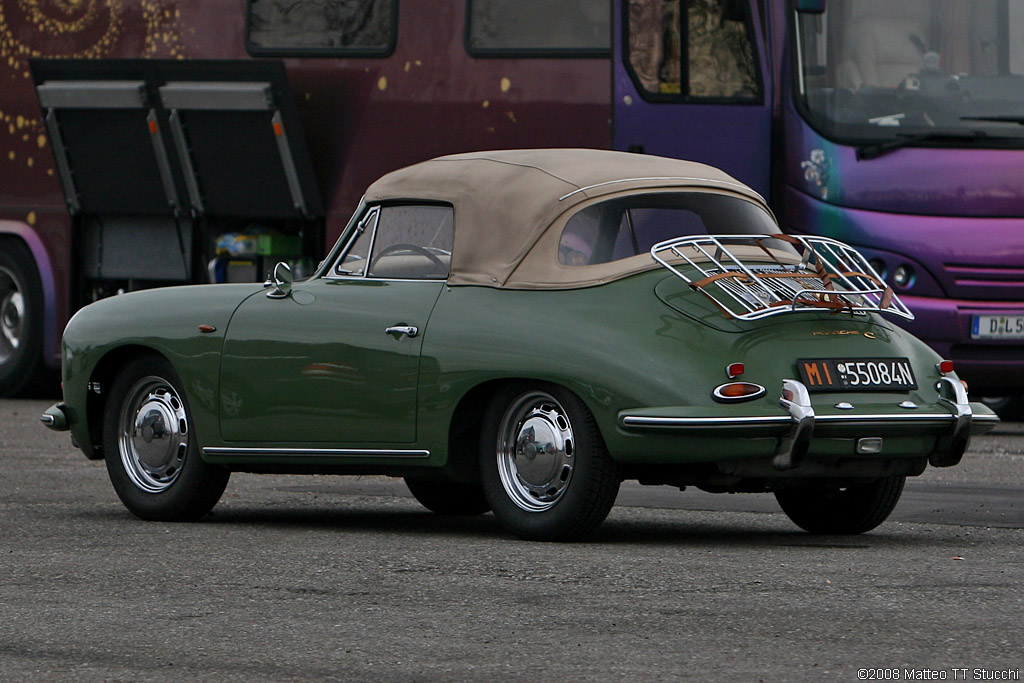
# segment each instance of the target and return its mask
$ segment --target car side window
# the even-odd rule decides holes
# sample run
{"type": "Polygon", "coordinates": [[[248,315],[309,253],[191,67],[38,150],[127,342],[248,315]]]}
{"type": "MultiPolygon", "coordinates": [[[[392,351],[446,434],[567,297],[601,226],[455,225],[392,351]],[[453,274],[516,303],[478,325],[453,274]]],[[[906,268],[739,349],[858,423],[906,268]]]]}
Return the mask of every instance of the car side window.
{"type": "Polygon", "coordinates": [[[333,270],[336,275],[387,279],[442,280],[448,278],[453,240],[453,207],[444,205],[404,204],[371,208],[357,227],[360,232],[333,270]]]}

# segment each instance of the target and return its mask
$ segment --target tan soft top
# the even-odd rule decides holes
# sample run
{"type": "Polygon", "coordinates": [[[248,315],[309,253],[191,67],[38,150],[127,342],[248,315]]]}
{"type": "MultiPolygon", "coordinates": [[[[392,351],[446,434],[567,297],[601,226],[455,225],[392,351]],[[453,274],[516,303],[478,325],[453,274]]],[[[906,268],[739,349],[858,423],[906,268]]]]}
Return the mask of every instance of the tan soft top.
{"type": "Polygon", "coordinates": [[[368,203],[408,200],[438,201],[452,204],[456,215],[450,285],[482,285],[523,289],[577,287],[604,282],[656,266],[649,253],[595,266],[571,267],[557,263],[557,245],[562,225],[580,206],[601,198],[644,191],[709,190],[743,197],[770,211],[759,194],[717,169],[703,164],[654,156],[590,149],[540,149],[479,152],[439,157],[385,175],[368,188],[365,197],[368,203]]]}

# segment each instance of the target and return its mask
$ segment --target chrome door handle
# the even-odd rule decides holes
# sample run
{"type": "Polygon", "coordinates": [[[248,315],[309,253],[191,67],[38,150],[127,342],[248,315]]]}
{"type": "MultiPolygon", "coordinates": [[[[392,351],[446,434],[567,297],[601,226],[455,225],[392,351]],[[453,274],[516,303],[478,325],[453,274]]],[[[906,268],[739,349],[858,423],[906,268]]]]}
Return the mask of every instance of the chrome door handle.
{"type": "Polygon", "coordinates": [[[404,325],[396,325],[389,327],[385,330],[386,334],[392,335],[396,339],[400,339],[402,335],[409,337],[416,337],[418,334],[418,328],[414,326],[404,325]]]}

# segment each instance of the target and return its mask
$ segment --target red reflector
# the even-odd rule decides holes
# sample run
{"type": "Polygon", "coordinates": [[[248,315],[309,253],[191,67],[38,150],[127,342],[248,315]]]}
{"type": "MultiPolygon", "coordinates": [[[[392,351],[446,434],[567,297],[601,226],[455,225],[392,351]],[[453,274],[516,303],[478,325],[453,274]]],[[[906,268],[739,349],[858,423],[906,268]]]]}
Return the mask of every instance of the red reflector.
{"type": "Polygon", "coordinates": [[[154,120],[149,120],[148,123],[150,133],[155,135],[158,131],[158,123],[154,120]]]}
{"type": "Polygon", "coordinates": [[[939,369],[942,374],[947,374],[953,372],[954,368],[954,363],[950,360],[944,360],[939,363],[939,369]]]}
{"type": "Polygon", "coordinates": [[[282,136],[284,131],[283,130],[283,125],[279,122],[274,122],[273,125],[274,132],[276,136],[282,136]]]}
{"type": "Polygon", "coordinates": [[[745,367],[743,363],[733,363],[728,365],[726,369],[727,375],[730,379],[741,375],[745,372],[745,367]]]}

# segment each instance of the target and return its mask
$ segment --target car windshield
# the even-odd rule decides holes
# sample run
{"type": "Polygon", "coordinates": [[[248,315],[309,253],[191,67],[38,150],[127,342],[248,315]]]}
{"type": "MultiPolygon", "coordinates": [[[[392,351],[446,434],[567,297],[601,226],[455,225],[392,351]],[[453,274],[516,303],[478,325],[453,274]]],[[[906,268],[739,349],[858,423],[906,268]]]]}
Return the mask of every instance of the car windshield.
{"type": "Polygon", "coordinates": [[[840,141],[873,145],[896,141],[906,144],[1013,147],[1024,144],[1024,0],[829,0],[825,14],[798,14],[798,95],[811,122],[824,134],[840,141]]]}
{"type": "Polygon", "coordinates": [[[678,192],[643,194],[609,200],[588,206],[571,217],[564,227],[559,243],[558,260],[561,265],[584,266],[610,262],[649,252],[658,242],[682,236],[717,234],[773,234],[779,231],[772,217],[753,202],[727,195],[708,192],[678,192]]]}

